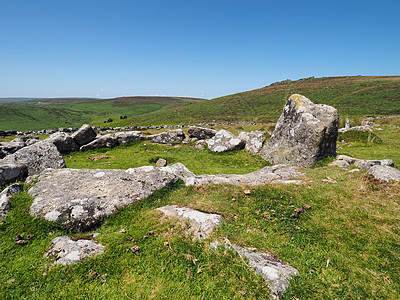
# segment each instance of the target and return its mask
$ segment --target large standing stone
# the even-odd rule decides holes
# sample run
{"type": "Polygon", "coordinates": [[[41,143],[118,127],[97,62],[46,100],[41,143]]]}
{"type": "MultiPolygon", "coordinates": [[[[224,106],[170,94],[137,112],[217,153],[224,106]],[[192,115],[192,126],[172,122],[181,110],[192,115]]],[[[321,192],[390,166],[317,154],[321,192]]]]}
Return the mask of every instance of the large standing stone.
{"type": "Polygon", "coordinates": [[[367,172],[367,173],[372,175],[377,178],[388,182],[393,181],[400,180],[400,170],[397,169],[389,166],[381,165],[373,165],[367,172]]]}
{"type": "Polygon", "coordinates": [[[95,241],[86,239],[82,239],[74,240],[67,236],[60,236],[53,239],[50,249],[44,256],[47,257],[55,257],[55,264],[60,264],[67,265],[77,263],[87,258],[96,256],[104,252],[104,246],[95,242],[95,241]]]}
{"type": "Polygon", "coordinates": [[[266,138],[263,133],[259,131],[245,132],[241,131],[243,132],[239,132],[239,139],[243,140],[245,143],[245,149],[254,155],[258,154],[259,152],[262,148],[266,139],[266,138]]]}
{"type": "Polygon", "coordinates": [[[81,146],[80,150],[83,151],[101,148],[112,148],[118,145],[119,144],[117,138],[112,134],[108,134],[100,136],[99,137],[89,143],[82,146],[81,146]]]}
{"type": "Polygon", "coordinates": [[[84,124],[81,128],[72,134],[71,136],[75,141],[78,146],[81,146],[86,144],[89,143],[95,139],[97,135],[93,128],[89,125],[88,124],[84,124]]]}
{"type": "Polygon", "coordinates": [[[311,167],[314,163],[323,158],[329,156],[336,156],[336,143],[338,132],[339,117],[336,109],[330,106],[321,104],[315,104],[302,95],[294,94],[289,98],[279,119],[270,140],[263,148],[260,153],[260,156],[273,164],[286,164],[295,165],[303,167],[311,167]]]}
{"type": "Polygon", "coordinates": [[[9,186],[3,190],[0,194],[0,220],[4,218],[8,212],[9,208],[9,201],[11,196],[17,193],[18,193],[22,192],[23,188],[21,184],[16,183],[9,186]]]}
{"type": "Polygon", "coordinates": [[[188,133],[191,138],[196,138],[200,140],[207,139],[214,137],[217,132],[216,130],[208,128],[198,127],[193,126],[188,128],[188,133]]]}
{"type": "Polygon", "coordinates": [[[181,128],[176,130],[168,130],[164,132],[157,134],[152,135],[145,137],[149,140],[150,140],[155,143],[166,144],[167,144],[175,142],[182,142],[185,138],[185,136],[181,128]]]}
{"type": "Polygon", "coordinates": [[[1,186],[14,182],[18,180],[22,181],[26,179],[28,175],[28,169],[26,166],[16,163],[4,162],[4,160],[0,160],[0,186],[1,186]]]}
{"type": "Polygon", "coordinates": [[[25,147],[10,155],[6,156],[3,160],[3,162],[13,164],[17,164],[26,166],[28,170],[28,176],[38,174],[42,171],[47,168],[52,168],[57,169],[66,167],[64,160],[54,144],[44,141],[42,141],[25,147]]]}
{"type": "Polygon", "coordinates": [[[35,198],[29,211],[33,216],[42,217],[47,220],[61,222],[76,230],[86,230],[118,210],[126,206],[137,202],[169,184],[176,182],[178,178],[174,174],[155,167],[141,167],[125,170],[113,170],[65,169],[53,170],[49,169],[42,172],[39,177],[39,182],[28,191],[35,198]]]}
{"type": "Polygon", "coordinates": [[[74,139],[68,134],[64,132],[57,132],[47,137],[46,141],[53,143],[57,148],[60,153],[66,153],[79,150],[79,148],[74,139]]]}
{"type": "Polygon", "coordinates": [[[223,130],[218,131],[213,138],[206,140],[208,147],[208,149],[214,152],[222,152],[234,150],[243,149],[245,145],[244,141],[243,141],[229,131],[223,129],[223,130]]]}
{"type": "Polygon", "coordinates": [[[190,225],[188,232],[192,233],[194,239],[201,239],[208,238],[211,234],[214,228],[220,225],[222,221],[222,217],[218,214],[214,214],[204,213],[199,211],[184,207],[179,207],[175,205],[167,205],[157,209],[169,217],[177,218],[181,219],[185,219],[189,221],[190,225]]]}
{"type": "Polygon", "coordinates": [[[115,135],[117,139],[120,144],[125,144],[141,140],[144,140],[145,138],[142,132],[138,131],[122,131],[124,132],[119,132],[115,133],[115,135]]]}

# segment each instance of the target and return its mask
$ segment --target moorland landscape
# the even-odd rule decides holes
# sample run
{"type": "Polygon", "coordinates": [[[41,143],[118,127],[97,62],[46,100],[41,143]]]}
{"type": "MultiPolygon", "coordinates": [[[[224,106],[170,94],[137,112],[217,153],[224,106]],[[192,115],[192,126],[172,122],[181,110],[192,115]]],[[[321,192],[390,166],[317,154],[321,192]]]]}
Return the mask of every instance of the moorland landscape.
{"type": "Polygon", "coordinates": [[[270,299],[400,299],[400,177],[396,177],[400,163],[400,76],[344,76],[281,81],[258,89],[208,100],[196,98],[166,97],[126,97],[109,99],[77,98],[49,99],[24,99],[0,105],[1,165],[0,177],[3,191],[0,200],[0,298],[9,299],[270,299]],[[386,173],[374,173],[381,167],[386,173]]]}

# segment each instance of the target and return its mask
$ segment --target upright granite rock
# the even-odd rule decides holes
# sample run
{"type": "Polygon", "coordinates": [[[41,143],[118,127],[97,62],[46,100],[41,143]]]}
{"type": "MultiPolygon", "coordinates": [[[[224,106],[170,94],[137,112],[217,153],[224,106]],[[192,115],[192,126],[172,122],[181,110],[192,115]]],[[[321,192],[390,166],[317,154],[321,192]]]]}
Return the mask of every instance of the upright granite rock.
{"type": "Polygon", "coordinates": [[[54,264],[59,264],[66,265],[78,263],[87,258],[96,256],[104,252],[104,246],[95,242],[95,241],[88,239],[82,239],[74,240],[67,236],[60,236],[53,239],[50,249],[44,256],[47,257],[51,257],[55,258],[54,264]]]}
{"type": "Polygon", "coordinates": [[[22,181],[26,179],[28,175],[28,170],[27,166],[18,163],[6,162],[4,160],[0,160],[0,186],[1,186],[17,181],[17,180],[22,181]]]}
{"type": "Polygon", "coordinates": [[[183,129],[177,129],[175,130],[168,130],[164,132],[157,134],[152,135],[145,137],[149,140],[150,140],[155,143],[166,144],[167,144],[175,142],[182,142],[185,138],[185,136],[182,130],[183,129]]]}
{"type": "Polygon", "coordinates": [[[270,140],[263,148],[260,153],[261,157],[273,164],[284,164],[295,165],[303,167],[310,167],[316,162],[327,156],[336,156],[336,143],[338,132],[339,117],[336,109],[330,106],[321,104],[315,104],[302,95],[294,94],[289,98],[279,119],[270,140]]]}
{"type": "Polygon", "coordinates": [[[89,143],[84,145],[80,147],[80,150],[83,151],[101,148],[112,148],[118,145],[119,144],[117,138],[112,134],[108,134],[100,136],[99,137],[89,143]]]}
{"type": "Polygon", "coordinates": [[[60,153],[66,153],[79,150],[79,148],[74,139],[68,134],[64,132],[57,132],[47,137],[46,141],[53,143],[57,148],[60,153]]]}
{"type": "Polygon", "coordinates": [[[29,211],[33,216],[42,217],[47,220],[60,222],[76,230],[83,230],[88,229],[116,211],[126,206],[137,202],[149,196],[156,191],[178,180],[177,176],[160,168],[152,167],[142,167],[125,170],[73,169],[47,169],[40,174],[38,183],[28,191],[35,198],[29,211]]]}
{"type": "Polygon", "coordinates": [[[141,140],[144,140],[145,138],[142,132],[138,131],[121,131],[123,132],[119,132],[115,133],[115,136],[120,144],[125,144],[141,140]]]}
{"type": "Polygon", "coordinates": [[[72,134],[71,136],[79,147],[91,142],[92,141],[95,139],[97,135],[93,128],[90,125],[84,124],[81,128],[72,134]]]}
{"type": "Polygon", "coordinates": [[[213,129],[200,127],[192,126],[188,128],[188,133],[191,138],[196,138],[200,140],[207,139],[214,137],[217,132],[217,131],[213,129]]]}
{"type": "Polygon", "coordinates": [[[222,130],[218,131],[213,138],[206,140],[208,147],[208,149],[214,152],[223,152],[227,151],[243,149],[245,145],[245,142],[230,132],[226,130],[222,130]]]}
{"type": "Polygon", "coordinates": [[[243,140],[245,143],[245,149],[254,155],[258,154],[259,152],[262,148],[266,139],[266,138],[263,133],[259,131],[245,132],[241,131],[243,132],[239,132],[239,139],[243,140]]]}
{"type": "Polygon", "coordinates": [[[22,192],[23,188],[21,184],[16,183],[9,186],[3,190],[0,194],[0,220],[4,218],[8,212],[9,208],[9,201],[11,196],[18,193],[22,192]]]}
{"type": "Polygon", "coordinates": [[[28,171],[28,176],[39,174],[42,171],[47,168],[51,168],[55,169],[64,168],[65,164],[64,160],[54,144],[46,141],[42,141],[25,147],[10,155],[6,156],[3,160],[4,163],[11,164],[17,164],[26,166],[28,171]]]}
{"type": "Polygon", "coordinates": [[[372,175],[376,178],[383,180],[387,182],[395,181],[399,181],[400,179],[400,170],[397,169],[389,166],[381,165],[373,165],[367,172],[367,173],[372,175]]]}

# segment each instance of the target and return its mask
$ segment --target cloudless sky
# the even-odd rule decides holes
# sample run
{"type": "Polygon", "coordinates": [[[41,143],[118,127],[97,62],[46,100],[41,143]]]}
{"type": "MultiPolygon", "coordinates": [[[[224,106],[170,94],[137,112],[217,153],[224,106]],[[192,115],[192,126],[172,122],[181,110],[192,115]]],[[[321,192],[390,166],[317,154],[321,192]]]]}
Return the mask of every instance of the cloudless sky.
{"type": "Polygon", "coordinates": [[[349,75],[400,75],[400,1],[375,1],[329,0],[307,1],[297,0],[275,1],[175,0],[67,0],[0,0],[0,97],[110,97],[134,95],[164,95],[212,98],[262,87],[276,81],[313,76],[317,77],[349,75]]]}

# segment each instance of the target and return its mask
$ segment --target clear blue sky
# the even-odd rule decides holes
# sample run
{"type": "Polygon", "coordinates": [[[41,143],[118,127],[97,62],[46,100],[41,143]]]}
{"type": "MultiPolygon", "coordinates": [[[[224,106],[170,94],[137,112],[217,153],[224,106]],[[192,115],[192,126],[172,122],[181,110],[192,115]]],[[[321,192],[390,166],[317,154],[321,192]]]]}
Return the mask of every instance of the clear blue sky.
{"type": "Polygon", "coordinates": [[[274,1],[164,0],[160,1],[148,0],[134,1],[104,0],[50,0],[0,0],[0,97],[66,97],[73,96],[96,97],[111,97],[127,95],[162,95],[187,96],[211,98],[262,87],[275,81],[313,76],[317,77],[343,75],[400,75],[400,1],[350,1],[304,1],[298,0],[274,1]]]}

